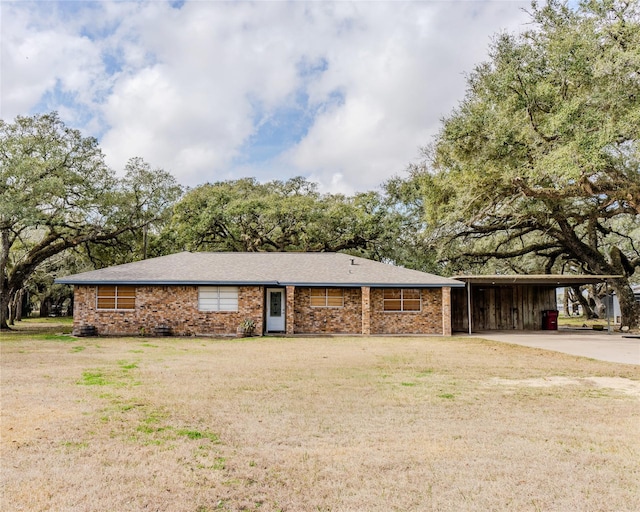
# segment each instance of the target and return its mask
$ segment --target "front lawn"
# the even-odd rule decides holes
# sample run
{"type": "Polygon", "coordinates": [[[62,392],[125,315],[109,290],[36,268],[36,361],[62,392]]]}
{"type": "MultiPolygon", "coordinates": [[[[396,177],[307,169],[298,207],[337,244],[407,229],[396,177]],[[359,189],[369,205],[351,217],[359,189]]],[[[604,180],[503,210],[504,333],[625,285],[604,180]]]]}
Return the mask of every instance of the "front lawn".
{"type": "Polygon", "coordinates": [[[637,367],[595,361],[541,350],[465,338],[258,338],[225,340],[162,338],[75,338],[62,334],[0,334],[1,389],[2,501],[10,510],[207,512],[216,510],[291,511],[432,511],[640,510],[640,382],[637,367]]]}

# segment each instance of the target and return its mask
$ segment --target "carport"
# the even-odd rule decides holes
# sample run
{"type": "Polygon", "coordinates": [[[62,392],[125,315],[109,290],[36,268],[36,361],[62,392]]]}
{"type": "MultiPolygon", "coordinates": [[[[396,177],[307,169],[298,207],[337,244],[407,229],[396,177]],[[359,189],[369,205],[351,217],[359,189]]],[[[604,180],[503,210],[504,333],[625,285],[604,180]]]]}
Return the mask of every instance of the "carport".
{"type": "Polygon", "coordinates": [[[561,275],[543,274],[541,275],[470,275],[456,276],[455,279],[466,283],[465,288],[452,289],[452,331],[473,333],[474,332],[496,330],[542,330],[544,313],[557,310],[556,289],[569,286],[605,283],[621,276],[609,275],[561,275]]]}

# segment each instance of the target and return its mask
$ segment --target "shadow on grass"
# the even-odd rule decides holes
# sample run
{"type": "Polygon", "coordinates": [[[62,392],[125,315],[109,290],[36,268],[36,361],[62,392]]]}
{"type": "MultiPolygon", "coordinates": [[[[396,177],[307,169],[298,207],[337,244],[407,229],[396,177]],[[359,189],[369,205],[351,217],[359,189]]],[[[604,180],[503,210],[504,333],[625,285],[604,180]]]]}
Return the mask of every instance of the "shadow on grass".
{"type": "Polygon", "coordinates": [[[21,321],[17,322],[8,329],[0,330],[0,335],[5,335],[9,336],[13,334],[28,334],[32,335],[37,334],[71,334],[73,326],[73,317],[51,317],[49,318],[28,318],[21,321]]]}

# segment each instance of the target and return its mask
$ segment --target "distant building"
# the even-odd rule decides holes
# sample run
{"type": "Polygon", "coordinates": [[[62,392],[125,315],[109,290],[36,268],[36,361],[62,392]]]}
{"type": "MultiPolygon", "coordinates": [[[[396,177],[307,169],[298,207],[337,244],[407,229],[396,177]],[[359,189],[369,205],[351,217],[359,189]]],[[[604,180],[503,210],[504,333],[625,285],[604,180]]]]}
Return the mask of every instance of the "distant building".
{"type": "MultiPolygon", "coordinates": [[[[620,305],[617,297],[614,292],[612,295],[612,321],[615,323],[621,323],[621,314],[620,305]]],[[[640,285],[632,285],[631,287],[634,293],[635,298],[636,302],[640,302],[640,285]]]]}

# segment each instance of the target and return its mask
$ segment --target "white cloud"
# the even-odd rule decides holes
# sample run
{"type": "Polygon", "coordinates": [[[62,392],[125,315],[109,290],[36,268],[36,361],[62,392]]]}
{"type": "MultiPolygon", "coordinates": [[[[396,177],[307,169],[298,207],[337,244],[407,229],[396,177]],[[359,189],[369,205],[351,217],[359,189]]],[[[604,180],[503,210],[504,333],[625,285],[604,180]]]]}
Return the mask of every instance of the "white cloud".
{"type": "Polygon", "coordinates": [[[93,100],[97,78],[103,73],[98,50],[88,38],[64,26],[49,24],[44,20],[30,18],[25,12],[20,11],[14,3],[2,3],[2,28],[1,61],[2,65],[1,102],[1,114],[3,118],[12,118],[20,114],[28,114],[33,107],[41,102],[48,92],[58,89],[74,96],[78,101],[90,104],[93,100]]]}
{"type": "Polygon", "coordinates": [[[521,19],[522,13],[510,5],[491,3],[480,5],[467,2],[452,8],[443,3],[423,4],[419,10],[412,4],[402,4],[404,9],[394,9],[383,3],[378,13],[369,8],[360,19],[365,25],[353,40],[336,48],[330,59],[329,70],[316,86],[316,90],[344,89],[346,101],[339,107],[320,114],[305,140],[290,150],[288,157],[296,168],[309,170],[324,183],[330,182],[336,171],[341,173],[349,189],[371,188],[403,169],[417,156],[419,146],[427,144],[438,130],[440,119],[450,111],[464,95],[465,82],[463,73],[485,58],[491,32],[486,27],[508,26],[521,19]],[[344,47],[356,48],[345,52],[340,50],[344,47]]]}
{"type": "MultiPolygon", "coordinates": [[[[439,121],[464,96],[464,74],[486,57],[490,35],[503,28],[519,30],[526,18],[519,8],[528,4],[514,1],[406,2],[236,2],[190,1],[177,10],[165,1],[139,2],[69,2],[58,4],[32,2],[2,3],[2,117],[6,119],[44,109],[58,109],[69,124],[101,137],[101,144],[113,168],[122,169],[128,157],[141,156],[152,165],[172,171],[181,183],[193,186],[201,182],[250,175],[263,179],[281,179],[302,174],[320,182],[322,190],[349,192],[373,188],[405,168],[438,129],[439,121]],[[300,140],[295,144],[281,147],[281,154],[266,160],[251,156],[252,142],[260,143],[260,127],[272,119],[274,128],[286,129],[287,118],[276,118],[283,108],[306,105],[309,111],[296,121],[305,129],[281,140],[300,140]],[[73,13],[63,10],[73,5],[73,13]]],[[[265,143],[277,148],[278,141],[265,143]]]]}

